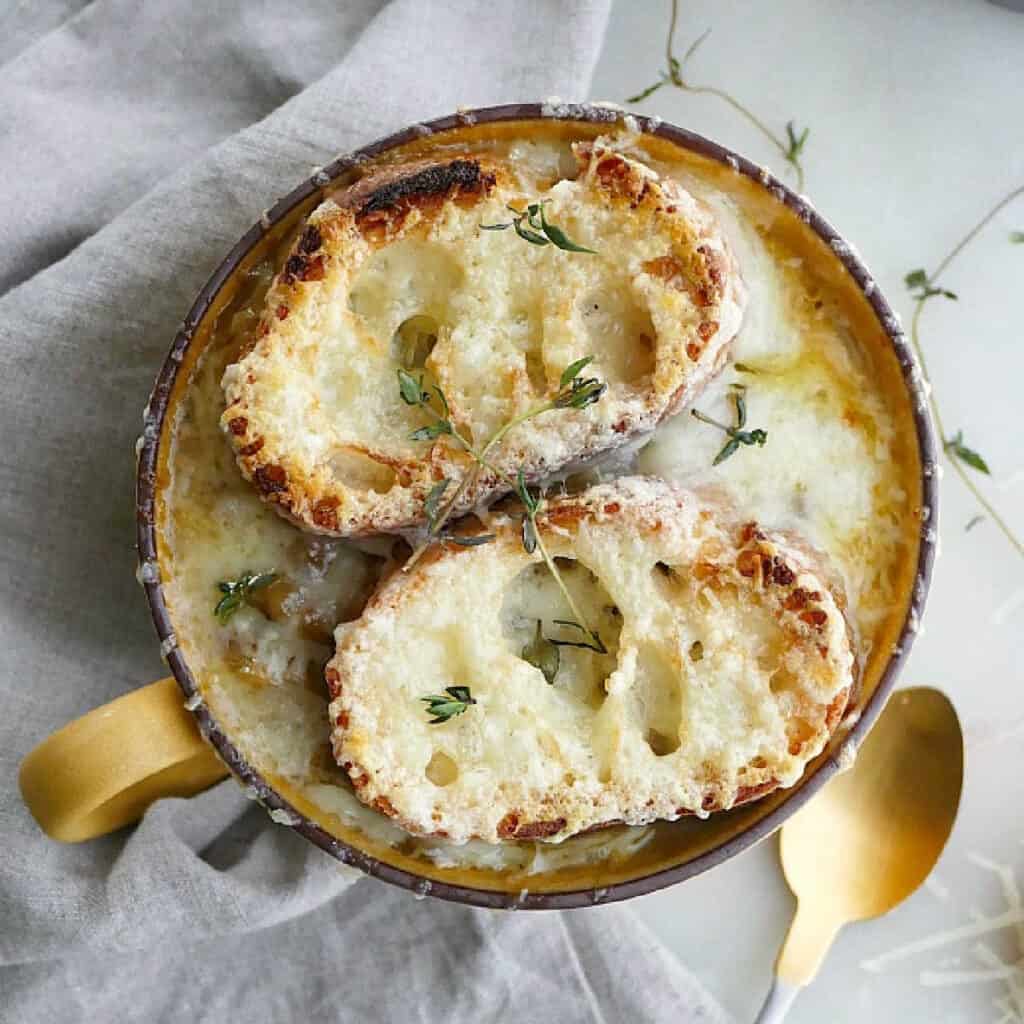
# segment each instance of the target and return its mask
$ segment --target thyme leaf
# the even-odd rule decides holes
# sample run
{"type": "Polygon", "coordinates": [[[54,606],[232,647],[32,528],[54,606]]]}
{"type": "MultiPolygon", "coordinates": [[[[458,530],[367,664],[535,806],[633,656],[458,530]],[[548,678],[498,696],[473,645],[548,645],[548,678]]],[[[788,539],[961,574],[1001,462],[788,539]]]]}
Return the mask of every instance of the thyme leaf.
{"type": "Polygon", "coordinates": [[[633,104],[642,102],[670,81],[663,77],[660,80],[647,87],[636,94],[626,98],[626,103],[633,104]]]}
{"type": "Polygon", "coordinates": [[[954,456],[973,468],[987,475],[991,475],[989,467],[983,457],[977,452],[964,444],[962,431],[958,430],[954,436],[944,440],[943,447],[947,454],[954,456]]]}
{"type": "Polygon", "coordinates": [[[512,223],[515,232],[519,237],[532,244],[540,246],[545,246],[549,244],[548,240],[540,234],[522,226],[523,217],[517,217],[512,223]]]}
{"type": "Polygon", "coordinates": [[[429,695],[418,698],[429,705],[426,709],[427,714],[433,716],[429,721],[431,725],[444,723],[456,716],[464,713],[470,705],[478,704],[472,696],[469,687],[456,685],[445,688],[444,695],[429,695]]]}
{"type": "Polygon", "coordinates": [[[788,142],[788,147],[784,158],[794,166],[799,166],[798,159],[802,152],[809,134],[809,127],[805,127],[802,133],[797,135],[794,127],[794,123],[791,119],[786,125],[786,130],[788,142]]]}
{"type": "Polygon", "coordinates": [[[553,684],[560,667],[560,654],[559,647],[543,635],[541,620],[537,620],[535,633],[531,642],[524,646],[521,652],[521,658],[540,670],[548,684],[553,684]]]}
{"type": "Polygon", "coordinates": [[[411,406],[417,406],[422,405],[426,397],[422,390],[422,380],[418,381],[406,370],[402,368],[398,368],[397,372],[399,383],[400,396],[405,403],[411,406]]]}
{"type": "Polygon", "coordinates": [[[958,296],[952,291],[934,286],[932,280],[923,268],[918,268],[907,274],[904,279],[905,283],[913,298],[918,301],[923,301],[934,296],[941,296],[951,300],[957,300],[958,296]]]}
{"type": "Polygon", "coordinates": [[[441,539],[462,547],[472,547],[481,546],[493,542],[496,538],[496,534],[491,533],[489,534],[463,535],[449,534],[443,534],[441,539]]]}
{"type": "Polygon", "coordinates": [[[529,204],[522,211],[510,205],[507,207],[513,215],[512,221],[491,224],[479,224],[481,230],[498,231],[511,227],[520,238],[534,245],[543,246],[550,244],[563,251],[596,254],[596,251],[571,240],[559,226],[552,224],[547,220],[544,208],[551,200],[544,200],[529,204]]]}
{"type": "Polygon", "coordinates": [[[1010,242],[1013,244],[1024,244],[1024,231],[1020,230],[1015,230],[1010,233],[1010,242]]]}
{"type": "Polygon", "coordinates": [[[551,243],[561,250],[565,251],[592,254],[596,254],[595,250],[578,244],[569,239],[561,228],[548,222],[544,210],[544,202],[539,205],[541,228],[551,243]]]}
{"type": "Polygon", "coordinates": [[[521,533],[524,550],[531,555],[536,551],[537,545],[537,536],[535,523],[532,517],[528,515],[523,517],[521,533]]]}
{"type": "Polygon", "coordinates": [[[560,376],[560,388],[564,388],[571,385],[572,381],[577,377],[583,368],[590,364],[593,360],[594,356],[586,356],[568,365],[560,376]]]}
{"type": "Polygon", "coordinates": [[[529,516],[534,516],[538,510],[539,506],[539,499],[535,498],[531,495],[526,483],[523,470],[520,468],[517,473],[515,488],[517,495],[520,499],[529,516]]]}
{"type": "Polygon", "coordinates": [[[429,528],[433,528],[437,519],[439,511],[440,502],[451,481],[447,478],[443,478],[433,485],[425,500],[424,509],[427,519],[429,528]]]}
{"type": "Polygon", "coordinates": [[[742,442],[738,437],[733,437],[722,447],[713,460],[712,466],[717,466],[732,456],[739,448],[742,442]]]}
{"type": "Polygon", "coordinates": [[[608,650],[597,632],[591,630],[579,622],[572,620],[553,619],[553,623],[559,625],[575,629],[581,633],[586,639],[581,641],[558,639],[551,637],[547,638],[549,642],[557,646],[565,646],[592,650],[600,654],[607,654],[608,650]]]}
{"type": "Polygon", "coordinates": [[[409,439],[415,441],[434,440],[440,436],[445,435],[451,435],[453,432],[452,424],[447,419],[440,419],[433,423],[422,427],[410,433],[409,439]]]}
{"type": "Polygon", "coordinates": [[[216,585],[222,595],[214,609],[214,613],[221,625],[225,624],[242,605],[249,602],[253,593],[265,588],[277,580],[278,574],[272,571],[255,574],[247,571],[234,581],[221,581],[216,585]]]}
{"type": "Polygon", "coordinates": [[[745,426],[747,418],[746,402],[745,398],[746,386],[737,384],[732,386],[732,393],[735,407],[736,421],[735,427],[737,430],[745,426]]]}
{"type": "Polygon", "coordinates": [[[562,389],[552,402],[552,408],[570,408],[579,410],[597,402],[603,395],[607,389],[607,384],[596,378],[582,379],[576,378],[568,389],[562,389]]]}

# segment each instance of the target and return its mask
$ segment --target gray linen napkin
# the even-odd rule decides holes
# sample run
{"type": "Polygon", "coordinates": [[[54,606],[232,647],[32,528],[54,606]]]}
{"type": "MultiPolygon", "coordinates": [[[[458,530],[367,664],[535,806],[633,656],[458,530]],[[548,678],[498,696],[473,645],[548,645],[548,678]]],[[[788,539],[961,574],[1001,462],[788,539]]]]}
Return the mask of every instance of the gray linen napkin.
{"type": "Polygon", "coordinates": [[[38,739],[78,714],[164,673],[134,576],[132,450],[148,388],[183,312],[218,260],[272,200],[340,152],[388,131],[466,105],[585,93],[600,45],[607,1],[522,0],[518,5],[448,0],[274,3],[39,0],[7,11],[1,24],[0,97],[0,283],[0,395],[0,984],[0,1021],[289,1020],[317,1017],[345,1021],[723,1021],[712,1001],[624,908],[611,907],[565,914],[497,914],[427,900],[357,877],[249,804],[231,781],[189,801],[163,800],[133,830],[75,847],[43,839],[19,801],[15,781],[18,762],[38,739]]]}

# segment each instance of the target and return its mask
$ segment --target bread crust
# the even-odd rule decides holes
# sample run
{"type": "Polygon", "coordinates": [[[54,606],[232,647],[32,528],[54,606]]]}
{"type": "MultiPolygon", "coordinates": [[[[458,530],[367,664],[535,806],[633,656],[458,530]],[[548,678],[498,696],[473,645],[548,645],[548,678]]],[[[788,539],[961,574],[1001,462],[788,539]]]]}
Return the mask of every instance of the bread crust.
{"type": "MultiPolygon", "coordinates": [[[[427,422],[422,411],[403,407],[398,395],[393,333],[418,310],[402,289],[428,291],[431,274],[449,274],[423,302],[437,322],[436,342],[424,365],[428,381],[443,387],[455,424],[481,444],[496,426],[554,396],[563,367],[588,354],[596,358],[587,370],[610,384],[603,400],[586,410],[558,409],[516,428],[493,454],[496,469],[538,480],[637,438],[691,402],[722,366],[742,318],[747,294],[731,251],[711,212],[679,186],[599,140],[576,146],[578,177],[561,180],[543,193],[550,219],[599,250],[596,256],[533,246],[507,232],[481,232],[479,224],[508,218],[507,204],[522,208],[539,197],[521,186],[515,167],[474,153],[383,168],[328,199],[312,213],[270,290],[256,334],[222,379],[226,405],[221,422],[243,474],[274,509],[306,529],[331,535],[359,536],[422,525],[426,498],[436,481],[459,479],[473,463],[452,437],[412,443],[408,433],[427,422]],[[378,290],[385,314],[358,312],[352,304],[384,260],[405,258],[422,253],[405,277],[393,270],[378,290]]],[[[508,489],[499,474],[484,471],[464,493],[454,514],[459,514],[508,489]]]]}
{"type": "Polygon", "coordinates": [[[729,809],[795,783],[838,726],[857,680],[858,666],[841,584],[822,555],[787,535],[738,518],[722,500],[650,478],[624,478],[571,497],[552,499],[538,525],[552,557],[577,560],[604,587],[622,618],[619,634],[602,633],[613,652],[598,697],[581,698],[565,661],[551,684],[503,634],[510,594],[540,556],[524,552],[516,517],[497,518],[487,526],[497,539],[481,547],[437,546],[407,574],[397,573],[378,588],[359,621],[339,628],[336,653],[326,668],[335,758],[349,775],[358,797],[416,834],[497,842],[514,839],[553,841],[615,823],[639,824],[729,809]],[[468,685],[477,703],[442,725],[430,725],[420,698],[453,684],[468,685]],[[447,759],[447,778],[431,776],[438,757],[447,759]]]}

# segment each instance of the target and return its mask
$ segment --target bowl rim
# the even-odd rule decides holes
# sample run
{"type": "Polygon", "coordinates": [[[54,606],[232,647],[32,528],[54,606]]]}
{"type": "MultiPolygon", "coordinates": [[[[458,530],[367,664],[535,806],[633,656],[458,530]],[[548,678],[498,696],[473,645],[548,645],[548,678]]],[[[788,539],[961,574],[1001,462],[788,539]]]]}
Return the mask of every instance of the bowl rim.
{"type": "Polygon", "coordinates": [[[243,236],[212,273],[180,326],[158,375],[144,416],[144,433],[138,458],[136,496],[137,540],[141,577],[162,651],[201,732],[227,767],[269,811],[340,862],[402,888],[473,906],[496,909],[566,909],[614,902],[650,893],[695,876],[739,854],[775,831],[843,768],[845,750],[857,748],[882,711],[915,638],[929,588],[936,551],[938,511],[935,432],[924,395],[922,374],[899,321],[855,250],[809,203],[764,168],[704,137],[657,118],[630,113],[612,104],[573,104],[550,101],[466,109],[395,132],[333,161],[279,200],[243,236]],[[334,836],[283,798],[246,759],[207,709],[177,641],[162,588],[156,542],[157,465],[164,421],[179,370],[196,330],[227,280],[255,245],[300,203],[331,184],[334,179],[384,152],[427,135],[476,124],[548,120],[616,124],[667,140],[678,146],[714,160],[755,181],[797,214],[833,251],[868,300],[897,357],[912,406],[921,465],[921,537],[911,597],[901,631],[877,685],[851,729],[813,775],[769,813],[735,835],[685,863],[600,888],[518,894],[435,880],[387,863],[334,836]]]}

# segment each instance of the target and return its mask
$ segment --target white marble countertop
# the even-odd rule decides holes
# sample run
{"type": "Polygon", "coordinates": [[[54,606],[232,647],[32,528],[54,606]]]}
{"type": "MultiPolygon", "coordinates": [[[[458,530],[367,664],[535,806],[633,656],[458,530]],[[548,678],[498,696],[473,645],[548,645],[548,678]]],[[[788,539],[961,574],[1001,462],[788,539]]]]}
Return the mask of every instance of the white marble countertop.
{"type": "MultiPolygon", "coordinates": [[[[893,306],[908,323],[913,305],[902,278],[917,266],[931,269],[996,201],[1024,182],[1024,17],[981,0],[931,0],[919,3],[778,0],[772,4],[682,2],[676,48],[678,56],[707,27],[713,30],[689,68],[693,82],[726,88],[781,134],[788,119],[811,128],[805,151],[806,191],[822,213],[857,246],[893,306]]],[[[941,553],[924,625],[901,682],[938,686],[955,701],[968,737],[968,770],[959,818],[949,845],[927,885],[887,917],[844,928],[815,984],[801,995],[788,1019],[795,1023],[873,1021],[1010,1024],[1007,981],[999,978],[952,985],[952,972],[986,971],[984,946],[1006,963],[1018,963],[1016,978],[1024,1000],[1024,925],[944,944],[935,950],[890,959],[873,972],[864,963],[916,940],[1006,911],[1006,894],[993,864],[1011,868],[1024,883],[1024,663],[1024,560],[988,520],[965,532],[976,506],[958,479],[947,470],[941,493],[941,553]]],[[[1024,532],[1024,449],[1018,424],[1024,366],[1024,245],[1010,245],[1010,231],[1024,229],[1024,196],[1001,213],[943,277],[960,301],[932,300],[922,316],[922,335],[944,420],[989,460],[993,477],[978,480],[1017,532],[1024,532]]],[[[633,906],[739,1021],[752,1020],[768,986],[774,958],[793,909],[773,838],[706,875],[633,902],[633,906]]],[[[654,80],[663,65],[669,0],[618,0],[591,96],[620,102],[654,80]]],[[[778,152],[720,100],[665,88],[635,107],[722,142],[793,182],[778,152]]]]}

